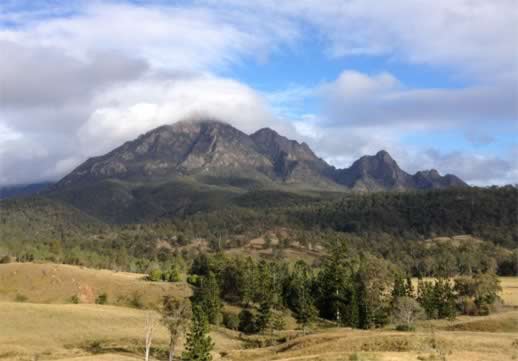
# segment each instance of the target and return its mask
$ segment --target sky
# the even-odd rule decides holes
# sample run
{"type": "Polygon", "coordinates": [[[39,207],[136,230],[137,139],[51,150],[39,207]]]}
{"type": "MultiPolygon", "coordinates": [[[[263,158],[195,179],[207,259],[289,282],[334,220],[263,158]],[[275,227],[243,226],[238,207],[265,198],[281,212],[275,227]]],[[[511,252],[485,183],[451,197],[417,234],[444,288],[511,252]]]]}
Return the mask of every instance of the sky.
{"type": "Polygon", "coordinates": [[[315,153],[336,167],[347,167],[360,156],[386,149],[406,172],[435,168],[442,174],[453,173],[475,186],[518,184],[518,0],[297,0],[194,0],[162,1],[0,0],[0,186],[59,179],[89,157],[103,154],[155,127],[189,118],[210,117],[225,121],[248,133],[269,126],[287,137],[308,143],[315,153]]]}

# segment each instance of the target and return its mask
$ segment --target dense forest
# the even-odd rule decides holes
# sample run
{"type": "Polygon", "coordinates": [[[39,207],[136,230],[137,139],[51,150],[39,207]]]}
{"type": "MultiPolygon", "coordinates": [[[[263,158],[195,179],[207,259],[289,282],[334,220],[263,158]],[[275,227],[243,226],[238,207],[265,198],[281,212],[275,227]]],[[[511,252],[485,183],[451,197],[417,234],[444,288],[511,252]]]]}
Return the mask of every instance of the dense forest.
{"type": "Polygon", "coordinates": [[[0,255],[23,260],[39,259],[101,267],[146,272],[151,263],[162,263],[170,257],[182,258],[187,265],[199,251],[193,244],[202,240],[207,246],[206,251],[217,252],[243,248],[252,238],[263,237],[267,242],[264,248],[271,248],[270,257],[282,258],[284,250],[293,248],[317,255],[315,265],[319,263],[318,258],[326,254],[330,240],[339,240],[347,243],[349,248],[356,251],[366,251],[377,257],[391,261],[409,275],[420,276],[450,276],[494,270],[502,275],[518,274],[518,187],[468,188],[415,192],[385,192],[366,194],[339,193],[324,196],[292,193],[269,190],[256,190],[243,195],[233,204],[224,204],[218,209],[206,210],[180,216],[165,216],[145,223],[111,224],[58,201],[43,197],[25,198],[2,201],[0,209],[0,255]],[[465,237],[448,238],[459,235],[470,235],[465,237]]]}

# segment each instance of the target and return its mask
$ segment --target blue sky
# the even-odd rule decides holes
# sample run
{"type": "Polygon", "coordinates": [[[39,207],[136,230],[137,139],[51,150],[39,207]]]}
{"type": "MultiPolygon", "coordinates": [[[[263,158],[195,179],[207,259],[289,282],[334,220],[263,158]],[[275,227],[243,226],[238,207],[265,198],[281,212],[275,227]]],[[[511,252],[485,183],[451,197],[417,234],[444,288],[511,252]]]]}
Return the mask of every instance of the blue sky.
{"type": "Polygon", "coordinates": [[[58,179],[87,158],[102,153],[154,127],[191,117],[208,116],[220,118],[249,133],[267,125],[294,139],[307,142],[321,156],[336,166],[347,166],[360,156],[386,148],[407,172],[436,167],[441,173],[455,173],[473,185],[518,183],[518,47],[515,27],[518,17],[515,0],[463,0],[396,0],[388,2],[349,0],[251,1],[237,0],[155,1],[3,0],[0,7],[0,185],[58,179]]]}

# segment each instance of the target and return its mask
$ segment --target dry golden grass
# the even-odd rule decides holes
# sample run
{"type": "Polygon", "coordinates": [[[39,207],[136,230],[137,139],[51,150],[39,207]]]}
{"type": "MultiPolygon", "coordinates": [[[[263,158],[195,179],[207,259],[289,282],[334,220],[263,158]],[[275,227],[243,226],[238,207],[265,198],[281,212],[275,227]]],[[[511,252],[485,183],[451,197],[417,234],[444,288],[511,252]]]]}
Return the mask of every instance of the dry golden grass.
{"type": "MultiPolygon", "coordinates": [[[[111,344],[116,347],[133,351],[142,345],[143,328],[145,323],[146,311],[122,307],[79,304],[74,305],[39,304],[18,303],[0,303],[0,317],[2,324],[0,331],[0,359],[29,360],[36,354],[42,359],[76,356],[88,354],[86,349],[98,340],[104,345],[111,344]]],[[[156,344],[165,344],[167,335],[165,330],[159,327],[156,334],[156,344]]]]}
{"type": "Polygon", "coordinates": [[[423,331],[406,333],[383,330],[362,331],[354,330],[336,329],[296,338],[284,344],[270,348],[235,351],[229,354],[229,360],[236,361],[252,360],[257,361],[287,361],[318,360],[325,361],[370,360],[442,360],[441,355],[445,356],[447,361],[506,361],[518,356],[518,350],[513,345],[514,340],[518,338],[516,334],[504,333],[462,332],[436,331],[423,331]]]}
{"type": "Polygon", "coordinates": [[[132,296],[137,295],[145,305],[156,304],[166,294],[178,297],[185,297],[191,294],[190,287],[184,283],[162,283],[148,282],[144,280],[144,275],[132,273],[116,272],[105,270],[95,270],[77,266],[50,264],[20,263],[0,264],[0,301],[10,301],[26,299],[27,302],[40,303],[70,303],[72,295],[78,296],[81,303],[94,303],[97,296],[102,293],[108,293],[108,303],[115,304],[128,305],[132,296]]]}
{"type": "Polygon", "coordinates": [[[501,296],[503,300],[505,305],[516,306],[518,307],[518,277],[500,277],[501,285],[503,290],[501,296]]]}
{"type": "MultiPolygon", "coordinates": [[[[41,360],[51,360],[56,359],[85,361],[93,360],[118,361],[139,359],[143,353],[144,329],[146,314],[152,312],[124,307],[83,304],[72,304],[62,305],[0,302],[0,318],[2,322],[0,329],[0,360],[32,360],[36,355],[41,360]],[[91,355],[97,348],[102,354],[91,355]]],[[[224,351],[241,347],[237,333],[220,329],[210,333],[216,343],[215,356],[224,351]]],[[[152,346],[165,350],[168,339],[167,332],[158,322],[152,346]]],[[[159,315],[153,312],[155,319],[159,321],[159,315]]]]}

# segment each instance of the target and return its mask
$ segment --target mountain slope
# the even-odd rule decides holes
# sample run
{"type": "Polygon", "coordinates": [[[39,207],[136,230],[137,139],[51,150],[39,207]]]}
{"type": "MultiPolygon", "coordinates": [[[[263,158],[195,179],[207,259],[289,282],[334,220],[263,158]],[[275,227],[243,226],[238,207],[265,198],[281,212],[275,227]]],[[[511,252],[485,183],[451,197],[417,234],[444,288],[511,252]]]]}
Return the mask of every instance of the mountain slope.
{"type": "Polygon", "coordinates": [[[256,144],[246,134],[227,124],[213,121],[203,122],[180,122],[170,126],[163,126],[151,131],[103,156],[89,159],[57,184],[58,188],[111,178],[130,181],[145,181],[170,180],[176,176],[203,174],[231,174],[236,172],[259,173],[271,175],[272,163],[256,149],[256,144]]]}
{"type": "Polygon", "coordinates": [[[329,175],[333,168],[320,158],[316,156],[306,143],[301,143],[287,138],[281,135],[269,128],[263,128],[252,134],[250,136],[256,144],[259,151],[271,161],[274,167],[273,170],[278,179],[288,183],[303,183],[330,187],[334,183],[332,179],[329,179],[329,175]]]}
{"type": "Polygon", "coordinates": [[[335,178],[337,182],[350,188],[356,191],[375,191],[392,190],[401,191],[413,189],[439,189],[453,187],[463,187],[468,186],[460,178],[449,174],[442,176],[436,170],[420,171],[413,175],[408,174],[400,168],[395,160],[385,151],[381,151],[373,156],[364,156],[352,164],[349,168],[337,170],[335,178]]]}
{"type": "Polygon", "coordinates": [[[333,188],[351,189],[362,191],[421,189],[442,188],[450,186],[465,186],[464,182],[454,176],[440,176],[435,170],[419,172],[413,176],[403,171],[386,151],[381,151],[374,156],[363,156],[348,169],[336,169],[314,154],[307,144],[291,140],[268,128],[261,129],[249,136],[228,124],[217,121],[206,120],[197,122],[179,122],[173,125],[163,126],[151,131],[103,156],[89,159],[57,184],[56,189],[87,184],[100,180],[113,179],[129,182],[142,182],[171,181],[178,177],[191,176],[198,177],[238,177],[258,180],[265,183],[284,184],[295,184],[326,189],[333,188]]]}

